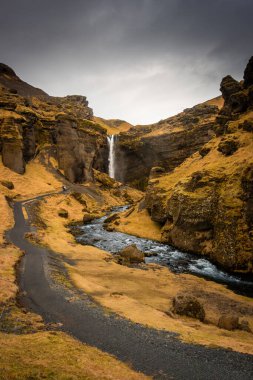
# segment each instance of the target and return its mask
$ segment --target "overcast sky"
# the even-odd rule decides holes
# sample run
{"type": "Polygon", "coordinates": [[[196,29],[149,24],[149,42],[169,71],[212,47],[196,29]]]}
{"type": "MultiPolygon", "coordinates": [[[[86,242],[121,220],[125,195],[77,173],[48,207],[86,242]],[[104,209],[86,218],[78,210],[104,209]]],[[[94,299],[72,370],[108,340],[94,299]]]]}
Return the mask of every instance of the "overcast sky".
{"type": "Polygon", "coordinates": [[[121,118],[133,123],[151,123],[175,114],[185,108],[219,95],[219,85],[222,77],[229,73],[238,79],[242,78],[244,68],[253,51],[253,0],[5,0],[0,0],[0,61],[12,67],[21,78],[37,87],[41,88],[51,95],[62,96],[69,94],[79,94],[86,95],[96,115],[107,118],[121,118]]]}

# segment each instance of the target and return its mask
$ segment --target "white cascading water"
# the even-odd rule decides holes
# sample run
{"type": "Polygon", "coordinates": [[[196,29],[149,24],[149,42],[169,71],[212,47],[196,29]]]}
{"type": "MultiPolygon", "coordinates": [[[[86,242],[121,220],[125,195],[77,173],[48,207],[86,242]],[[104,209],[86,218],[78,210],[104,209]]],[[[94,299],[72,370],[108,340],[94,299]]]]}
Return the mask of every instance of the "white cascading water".
{"type": "Polygon", "coordinates": [[[115,136],[113,135],[109,136],[107,136],[108,143],[109,147],[109,160],[108,158],[109,164],[109,176],[114,179],[115,179],[115,151],[114,147],[115,139],[114,141],[115,136]]]}

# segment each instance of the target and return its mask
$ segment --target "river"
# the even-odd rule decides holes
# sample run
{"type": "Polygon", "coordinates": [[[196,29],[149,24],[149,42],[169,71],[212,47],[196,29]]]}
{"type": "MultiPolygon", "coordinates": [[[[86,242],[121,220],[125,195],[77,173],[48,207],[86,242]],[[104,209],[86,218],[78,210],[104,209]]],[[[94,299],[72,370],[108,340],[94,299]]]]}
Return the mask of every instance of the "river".
{"type": "MultiPolygon", "coordinates": [[[[146,263],[155,263],[168,266],[173,273],[187,273],[199,276],[225,285],[236,293],[253,297],[253,279],[248,275],[231,274],[220,268],[213,263],[199,255],[183,252],[173,247],[149,239],[139,238],[135,236],[119,232],[110,232],[104,229],[103,225],[105,220],[109,214],[99,219],[95,219],[90,223],[79,226],[75,226],[75,235],[78,242],[84,245],[91,245],[109,252],[113,254],[118,252],[123,248],[134,243],[142,251],[148,253],[152,256],[145,258],[146,263]]],[[[111,212],[122,212],[126,210],[127,206],[115,208],[111,212]]]]}

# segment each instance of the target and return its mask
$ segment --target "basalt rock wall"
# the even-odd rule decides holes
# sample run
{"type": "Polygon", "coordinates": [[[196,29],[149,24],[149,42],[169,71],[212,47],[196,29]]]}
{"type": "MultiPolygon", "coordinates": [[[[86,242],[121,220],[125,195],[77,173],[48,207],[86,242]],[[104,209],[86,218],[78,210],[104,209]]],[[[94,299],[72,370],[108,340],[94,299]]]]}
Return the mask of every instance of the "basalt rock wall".
{"type": "Polygon", "coordinates": [[[105,129],[91,120],[93,115],[92,111],[88,106],[86,97],[78,95],[69,96],[61,98],[57,97],[51,97],[42,91],[31,86],[24,82],[6,65],[0,64],[0,149],[3,164],[12,170],[20,174],[24,174],[27,163],[40,153],[46,150],[52,153],[58,164],[58,168],[70,182],[78,182],[91,181],[93,177],[93,168],[102,171],[107,172],[108,149],[105,129]]]}
{"type": "Polygon", "coordinates": [[[237,82],[230,76],[225,77],[221,83],[221,89],[224,100],[224,106],[217,117],[214,129],[216,134],[210,141],[197,152],[186,160],[171,173],[155,172],[149,182],[144,203],[153,220],[160,223],[163,241],[184,250],[208,256],[214,261],[232,271],[238,271],[253,272],[253,145],[253,110],[252,95],[253,59],[251,58],[244,74],[244,82],[237,82]]]}
{"type": "Polygon", "coordinates": [[[207,142],[211,139],[214,133],[215,118],[219,111],[218,107],[214,105],[204,104],[200,104],[177,115],[153,125],[147,126],[139,126],[132,128],[126,133],[121,133],[117,136],[116,145],[116,178],[121,181],[143,189],[147,182],[152,167],[161,167],[167,172],[171,172],[187,158],[197,151],[207,142]]]}

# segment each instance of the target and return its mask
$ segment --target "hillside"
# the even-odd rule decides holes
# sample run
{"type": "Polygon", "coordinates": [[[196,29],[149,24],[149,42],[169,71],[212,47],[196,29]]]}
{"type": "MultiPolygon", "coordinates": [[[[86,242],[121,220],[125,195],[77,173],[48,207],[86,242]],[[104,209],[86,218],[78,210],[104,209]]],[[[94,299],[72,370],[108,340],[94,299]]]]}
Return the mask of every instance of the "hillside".
{"type": "Polygon", "coordinates": [[[104,119],[100,117],[93,116],[93,120],[105,128],[110,135],[117,134],[121,132],[126,132],[131,128],[134,126],[126,121],[118,119],[104,119]]]}
{"type": "Polygon", "coordinates": [[[117,158],[116,169],[116,178],[121,181],[128,183],[143,190],[147,184],[149,174],[152,167],[160,167],[166,171],[171,171],[180,164],[188,157],[198,150],[207,142],[211,139],[214,134],[214,127],[216,117],[222,104],[222,98],[219,97],[187,109],[175,116],[162,120],[157,123],[151,125],[139,126],[133,127],[126,132],[120,133],[117,137],[116,154],[117,158]]]}
{"type": "MultiPolygon", "coordinates": [[[[224,104],[217,115],[212,115],[211,124],[212,133],[205,143],[194,146],[194,152],[183,160],[174,165],[170,158],[169,162],[161,168],[152,168],[145,198],[139,207],[140,211],[146,208],[152,220],[160,225],[161,240],[183,250],[197,253],[210,258],[214,261],[232,271],[253,272],[253,266],[253,191],[253,141],[252,137],[253,127],[253,58],[251,58],[245,70],[243,83],[239,83],[230,76],[223,78],[221,88],[224,104]]],[[[131,230],[131,216],[124,221],[128,225],[123,230],[131,230]]],[[[172,152],[173,146],[168,141],[168,152],[172,152]]],[[[195,125],[193,135],[197,137],[195,125]]],[[[181,150],[177,151],[177,156],[181,156],[181,150]]],[[[182,149],[188,144],[189,136],[182,149]]],[[[141,234],[141,221],[138,233],[141,234]]],[[[139,138],[137,134],[137,148],[139,143],[139,138]]],[[[145,141],[142,136],[140,140],[145,141]]]]}

